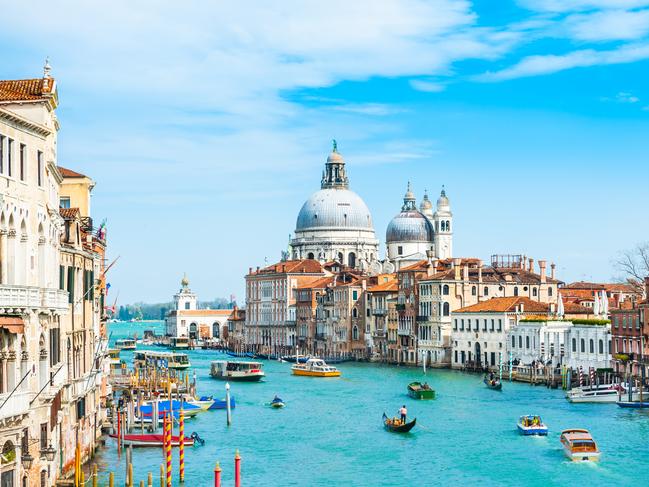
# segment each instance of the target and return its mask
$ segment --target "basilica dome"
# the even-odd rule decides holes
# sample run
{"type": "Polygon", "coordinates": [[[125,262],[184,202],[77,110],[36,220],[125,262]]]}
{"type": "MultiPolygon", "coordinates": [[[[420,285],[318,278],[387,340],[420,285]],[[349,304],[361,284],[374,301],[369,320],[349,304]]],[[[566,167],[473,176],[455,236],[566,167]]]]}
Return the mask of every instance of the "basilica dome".
{"type": "Polygon", "coordinates": [[[362,199],[355,193],[349,189],[337,188],[326,188],[313,193],[303,205],[297,217],[296,232],[316,228],[364,229],[374,231],[370,211],[362,199]]]}
{"type": "Polygon", "coordinates": [[[434,230],[431,223],[420,211],[414,210],[405,210],[396,215],[390,222],[387,228],[386,235],[386,243],[399,242],[432,242],[434,237],[434,230]]]}

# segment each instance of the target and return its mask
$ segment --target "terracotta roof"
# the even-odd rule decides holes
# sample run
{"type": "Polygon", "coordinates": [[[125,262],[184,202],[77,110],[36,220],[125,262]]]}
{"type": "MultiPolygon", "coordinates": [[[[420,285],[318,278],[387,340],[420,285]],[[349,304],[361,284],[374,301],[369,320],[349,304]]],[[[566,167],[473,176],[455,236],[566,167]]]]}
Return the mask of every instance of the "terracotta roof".
{"type": "Polygon", "coordinates": [[[582,281],[578,281],[565,285],[562,289],[572,292],[579,291],[591,291],[604,290],[616,292],[623,292],[636,294],[640,292],[630,284],[626,283],[598,283],[582,281]]]}
{"type": "Polygon", "coordinates": [[[292,260],[282,261],[250,273],[249,276],[254,275],[281,273],[323,273],[323,267],[318,261],[310,259],[306,259],[304,260],[292,260]]]}
{"type": "Polygon", "coordinates": [[[24,332],[24,320],[19,316],[8,315],[0,316],[0,328],[4,328],[10,333],[16,334],[24,332]]]}
{"type": "Polygon", "coordinates": [[[45,99],[47,95],[52,94],[55,84],[54,80],[50,78],[38,78],[36,79],[14,80],[0,80],[0,101],[35,101],[45,99]]]}
{"type": "Polygon", "coordinates": [[[316,278],[314,281],[308,282],[298,286],[296,289],[321,289],[326,287],[332,283],[334,279],[333,275],[321,278],[316,278]]]}
{"type": "Polygon", "coordinates": [[[593,314],[594,310],[590,308],[577,304],[568,302],[564,302],[564,314],[574,315],[575,314],[593,314]]]}
{"type": "Polygon", "coordinates": [[[59,208],[59,212],[61,216],[64,220],[70,220],[74,219],[81,214],[79,208],[59,208]]]}
{"type": "Polygon", "coordinates": [[[382,282],[367,289],[368,292],[398,292],[398,281],[395,279],[391,279],[386,282],[382,282]]]}
{"type": "Polygon", "coordinates": [[[398,272],[416,270],[425,270],[429,267],[429,263],[428,260],[420,260],[420,261],[400,269],[398,272]]]}
{"type": "Polygon", "coordinates": [[[230,316],[234,310],[231,309],[201,309],[197,310],[177,310],[177,316],[230,316]]]}
{"type": "Polygon", "coordinates": [[[541,313],[549,311],[549,304],[531,300],[530,298],[520,296],[518,297],[504,297],[494,298],[454,311],[454,313],[498,312],[513,312],[522,303],[524,307],[523,312],[530,312],[541,313]]]}
{"type": "Polygon", "coordinates": [[[88,177],[85,175],[77,172],[58,165],[58,169],[61,174],[64,178],[83,178],[88,177]]]}
{"type": "MultiPolygon", "coordinates": [[[[482,283],[509,283],[536,285],[541,284],[541,275],[525,269],[515,268],[495,268],[491,266],[486,266],[482,268],[482,283]]],[[[437,273],[430,277],[422,280],[425,281],[455,281],[455,268],[449,268],[437,273]]],[[[479,276],[479,269],[476,267],[468,267],[468,281],[477,283],[479,276]]],[[[546,283],[555,284],[559,284],[561,281],[546,276],[546,283]]],[[[463,280],[464,270],[465,266],[459,266],[460,280],[463,280]]]]}

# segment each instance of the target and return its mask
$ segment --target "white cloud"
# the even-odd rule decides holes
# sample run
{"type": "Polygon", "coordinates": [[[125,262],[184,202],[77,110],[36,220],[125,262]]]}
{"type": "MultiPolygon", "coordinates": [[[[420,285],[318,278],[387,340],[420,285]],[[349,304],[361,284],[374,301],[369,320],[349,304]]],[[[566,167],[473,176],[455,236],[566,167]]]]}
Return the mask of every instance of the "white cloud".
{"type": "Polygon", "coordinates": [[[404,109],[396,106],[380,103],[356,103],[352,104],[335,105],[331,108],[336,111],[351,113],[355,114],[377,116],[382,116],[391,115],[404,112],[404,109]]]}
{"type": "Polygon", "coordinates": [[[583,41],[634,40],[645,36],[649,31],[649,10],[636,10],[632,11],[620,10],[607,10],[593,13],[572,15],[565,20],[566,28],[571,38],[583,41]]]}
{"type": "Polygon", "coordinates": [[[546,12],[560,12],[583,11],[606,8],[615,9],[621,9],[636,8],[645,6],[649,6],[649,0],[518,0],[519,4],[528,9],[546,12]]]}
{"type": "Polygon", "coordinates": [[[616,96],[616,101],[620,102],[621,103],[629,103],[633,104],[639,102],[640,100],[638,97],[626,92],[619,92],[616,96]]]}
{"type": "Polygon", "coordinates": [[[599,65],[619,64],[632,62],[649,58],[649,43],[638,43],[625,45],[613,50],[599,51],[590,49],[575,51],[562,55],[538,55],[525,57],[517,64],[499,71],[486,73],[475,78],[482,81],[499,81],[532,76],[550,74],[569,69],[599,65]]]}
{"type": "Polygon", "coordinates": [[[414,79],[409,82],[411,87],[416,90],[426,92],[443,92],[446,88],[446,84],[433,81],[422,80],[418,79],[414,79]]]}

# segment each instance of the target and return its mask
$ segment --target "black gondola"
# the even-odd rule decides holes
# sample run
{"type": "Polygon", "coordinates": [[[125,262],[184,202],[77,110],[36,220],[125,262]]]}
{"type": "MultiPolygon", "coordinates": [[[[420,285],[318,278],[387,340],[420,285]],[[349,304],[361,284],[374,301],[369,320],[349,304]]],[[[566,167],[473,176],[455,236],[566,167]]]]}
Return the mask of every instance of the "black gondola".
{"type": "Polygon", "coordinates": [[[384,412],[383,415],[383,420],[385,429],[389,431],[394,432],[403,433],[408,432],[415,426],[416,422],[416,418],[409,422],[401,425],[396,425],[392,424],[393,420],[388,417],[384,412]]]}
{"type": "Polygon", "coordinates": [[[493,380],[489,380],[486,376],[483,380],[483,381],[487,387],[488,388],[494,390],[502,390],[502,384],[499,380],[495,379],[493,380]]]}

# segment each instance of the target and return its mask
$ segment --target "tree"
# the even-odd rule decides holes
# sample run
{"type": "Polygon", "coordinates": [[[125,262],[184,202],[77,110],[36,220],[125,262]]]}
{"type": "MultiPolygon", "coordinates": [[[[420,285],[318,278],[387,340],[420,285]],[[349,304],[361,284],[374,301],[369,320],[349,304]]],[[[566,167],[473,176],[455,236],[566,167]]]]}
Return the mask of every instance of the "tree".
{"type": "Polygon", "coordinates": [[[634,248],[620,252],[614,261],[614,265],[617,270],[622,273],[623,279],[643,292],[644,277],[649,277],[649,242],[638,243],[634,248]]]}

